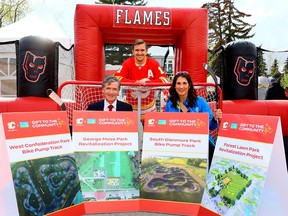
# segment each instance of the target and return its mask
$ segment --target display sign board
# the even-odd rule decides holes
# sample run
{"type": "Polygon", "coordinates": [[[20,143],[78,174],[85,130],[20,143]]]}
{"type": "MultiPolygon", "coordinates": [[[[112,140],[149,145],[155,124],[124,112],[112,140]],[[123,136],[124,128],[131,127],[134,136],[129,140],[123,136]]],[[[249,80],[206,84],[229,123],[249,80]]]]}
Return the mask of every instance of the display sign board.
{"type": "Polygon", "coordinates": [[[82,202],[82,198],[79,180],[73,152],[73,149],[66,112],[56,111],[53,112],[5,113],[1,114],[1,166],[1,188],[1,199],[6,203],[10,199],[14,201],[5,206],[1,206],[1,215],[44,215],[82,202]],[[17,201],[17,208],[15,205],[15,197],[17,201]],[[8,169],[9,164],[10,170],[8,169]]]}
{"type": "Polygon", "coordinates": [[[152,112],[145,115],[142,162],[141,167],[141,188],[140,193],[142,198],[154,200],[160,200],[181,202],[194,203],[200,204],[206,181],[208,153],[208,135],[209,129],[207,113],[155,113],[152,112]]]}
{"type": "MultiPolygon", "coordinates": [[[[79,111],[73,111],[73,140],[77,165],[79,169],[80,182],[84,201],[92,201],[129,200],[139,198],[139,165],[138,142],[137,112],[127,112],[79,111]]],[[[110,211],[113,212],[112,205],[110,211]]]]}
{"type": "Polygon", "coordinates": [[[283,215],[287,215],[288,209],[286,202],[288,189],[288,178],[284,150],[283,139],[280,118],[275,116],[230,115],[226,114],[221,121],[220,129],[215,150],[214,155],[207,179],[207,183],[202,200],[202,205],[222,215],[283,215]]]}

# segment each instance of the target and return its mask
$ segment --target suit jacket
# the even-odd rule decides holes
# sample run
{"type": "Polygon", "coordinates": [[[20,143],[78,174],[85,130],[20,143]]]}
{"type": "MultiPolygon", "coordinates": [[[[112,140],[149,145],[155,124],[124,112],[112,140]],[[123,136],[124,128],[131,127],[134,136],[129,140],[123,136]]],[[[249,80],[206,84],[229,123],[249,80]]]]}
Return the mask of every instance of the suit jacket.
{"type": "MultiPolygon", "coordinates": [[[[133,111],[132,105],[129,104],[119,100],[117,100],[116,111],[133,111]]],[[[88,106],[87,110],[98,110],[103,111],[104,109],[104,100],[100,100],[102,101],[99,101],[95,103],[93,103],[89,105],[88,106]]]]}

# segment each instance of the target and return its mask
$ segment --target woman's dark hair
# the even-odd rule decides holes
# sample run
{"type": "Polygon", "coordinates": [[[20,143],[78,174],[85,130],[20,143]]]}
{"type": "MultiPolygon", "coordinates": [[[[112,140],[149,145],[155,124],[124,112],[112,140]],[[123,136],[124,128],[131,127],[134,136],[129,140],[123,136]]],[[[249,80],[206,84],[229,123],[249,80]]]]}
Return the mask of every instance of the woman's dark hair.
{"type": "Polygon", "coordinates": [[[188,96],[188,107],[192,107],[194,104],[197,98],[197,94],[195,89],[191,78],[188,72],[184,71],[182,73],[182,71],[176,73],[173,79],[171,87],[169,89],[169,99],[172,103],[175,108],[177,107],[177,103],[179,99],[179,96],[175,88],[177,81],[179,77],[182,77],[186,79],[189,85],[188,96]]]}

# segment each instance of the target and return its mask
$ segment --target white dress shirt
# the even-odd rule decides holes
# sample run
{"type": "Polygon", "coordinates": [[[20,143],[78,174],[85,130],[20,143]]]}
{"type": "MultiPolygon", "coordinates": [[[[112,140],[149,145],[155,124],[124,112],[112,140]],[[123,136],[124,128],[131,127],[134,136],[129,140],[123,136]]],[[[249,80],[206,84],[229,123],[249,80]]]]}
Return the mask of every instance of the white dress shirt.
{"type": "MultiPolygon", "coordinates": [[[[109,111],[108,105],[109,106],[110,105],[105,99],[104,102],[104,111],[109,111]]],[[[115,100],[112,105],[113,105],[112,111],[116,111],[117,100],[115,100]]]]}

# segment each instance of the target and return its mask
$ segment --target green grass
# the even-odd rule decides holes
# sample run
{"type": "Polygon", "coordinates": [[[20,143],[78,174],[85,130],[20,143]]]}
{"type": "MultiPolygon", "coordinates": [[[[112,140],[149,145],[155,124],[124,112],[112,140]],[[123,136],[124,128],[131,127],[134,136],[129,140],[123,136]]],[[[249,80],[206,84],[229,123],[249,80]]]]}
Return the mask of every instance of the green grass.
{"type": "Polygon", "coordinates": [[[231,199],[232,200],[236,201],[237,197],[241,190],[245,188],[248,182],[248,180],[244,178],[241,177],[240,174],[237,173],[233,171],[231,171],[226,174],[223,174],[222,181],[224,182],[225,186],[220,192],[220,196],[224,197],[225,196],[231,199]]]}
{"type": "MultiPolygon", "coordinates": [[[[111,151],[113,152],[94,152],[89,154],[80,152],[76,154],[76,159],[79,165],[79,173],[82,178],[95,177],[95,172],[96,170],[100,171],[104,171],[106,179],[113,178],[118,178],[120,183],[119,187],[122,189],[125,188],[130,188],[133,183],[133,177],[136,171],[131,168],[131,164],[130,157],[127,152],[111,151]]],[[[103,184],[99,184],[99,182],[94,182],[95,180],[91,181],[87,181],[88,184],[97,189],[103,189],[103,184]]],[[[91,191],[92,189],[81,181],[81,186],[86,190],[91,191]]]]}

